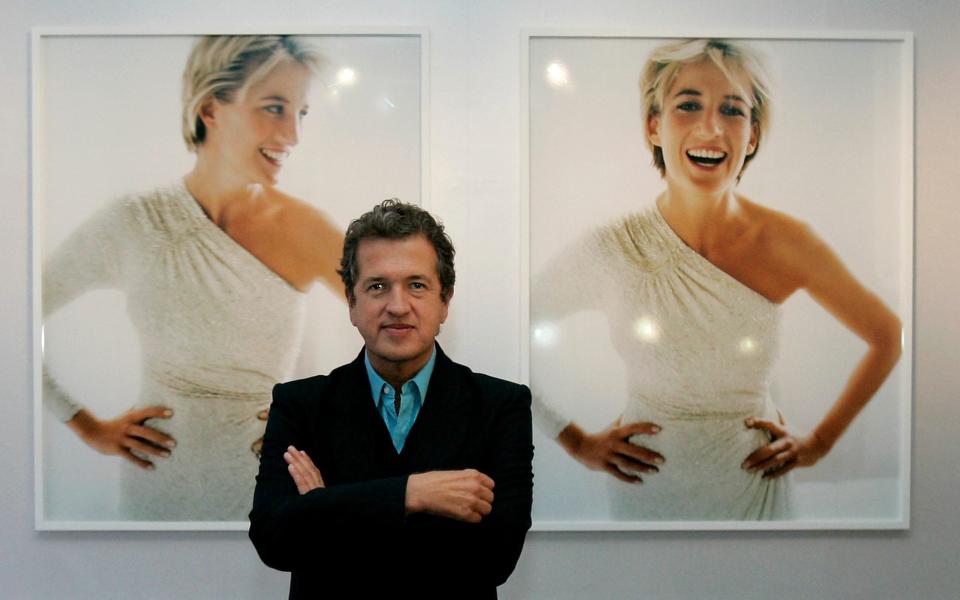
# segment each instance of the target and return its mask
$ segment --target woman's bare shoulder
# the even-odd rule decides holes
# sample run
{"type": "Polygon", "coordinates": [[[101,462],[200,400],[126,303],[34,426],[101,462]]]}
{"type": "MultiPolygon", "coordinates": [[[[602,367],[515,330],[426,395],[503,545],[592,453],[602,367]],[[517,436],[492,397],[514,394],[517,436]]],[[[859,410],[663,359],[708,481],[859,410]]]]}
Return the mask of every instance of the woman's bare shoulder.
{"type": "Polygon", "coordinates": [[[739,205],[746,220],[760,232],[760,238],[765,245],[783,246],[800,250],[806,247],[822,243],[808,223],[784,212],[763,205],[743,197],[738,197],[739,205]]]}

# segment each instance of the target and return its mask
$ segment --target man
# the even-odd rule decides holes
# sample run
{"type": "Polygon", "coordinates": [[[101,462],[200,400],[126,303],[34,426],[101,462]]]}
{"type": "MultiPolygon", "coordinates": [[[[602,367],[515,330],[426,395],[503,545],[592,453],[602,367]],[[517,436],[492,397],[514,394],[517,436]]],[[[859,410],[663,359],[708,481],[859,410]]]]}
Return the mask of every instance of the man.
{"type": "Polygon", "coordinates": [[[523,386],[475,373],[447,358],[434,339],[445,320],[454,289],[453,246],[441,227],[425,210],[389,199],[354,221],[347,230],[340,270],[353,322],[366,346],[353,362],[324,375],[276,386],[266,430],[251,519],[250,536],[262,560],[273,568],[292,571],[290,598],[361,597],[374,590],[414,597],[493,598],[516,564],[530,520],[532,491],[530,391],[523,386]]]}

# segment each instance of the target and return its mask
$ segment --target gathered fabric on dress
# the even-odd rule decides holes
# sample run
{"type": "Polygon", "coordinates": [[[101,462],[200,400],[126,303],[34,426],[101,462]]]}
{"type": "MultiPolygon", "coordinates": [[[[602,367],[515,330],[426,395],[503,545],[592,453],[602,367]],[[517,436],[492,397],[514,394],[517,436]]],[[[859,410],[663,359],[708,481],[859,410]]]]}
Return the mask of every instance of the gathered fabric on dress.
{"type": "MultiPolygon", "coordinates": [[[[157,469],[149,471],[124,463],[121,473],[120,518],[133,520],[238,521],[247,519],[259,461],[250,446],[263,435],[265,424],[256,414],[269,406],[273,385],[290,377],[300,347],[305,297],[210,221],[182,182],[144,194],[126,197],[105,207],[80,227],[54,252],[44,269],[43,302],[46,315],[88,290],[113,287],[125,293],[128,312],[139,338],[143,369],[137,406],[163,405],[173,409],[173,418],[148,421],[148,425],[169,434],[178,442],[170,458],[151,458],[157,469]]],[[[79,409],[47,376],[43,401],[64,420],[79,409]]]]}
{"type": "MultiPolygon", "coordinates": [[[[610,340],[626,366],[628,394],[619,421],[624,424],[648,421],[663,427],[659,434],[635,436],[631,441],[661,453],[666,460],[657,473],[643,475],[644,484],[628,484],[608,477],[611,516],[625,520],[745,520],[785,518],[789,511],[789,478],[763,479],[760,473],[744,471],[740,465],[751,452],[770,441],[767,433],[745,427],[746,417],[778,420],[778,412],[770,397],[770,379],[778,348],[779,306],[733,278],[686,245],[669,226],[656,207],[590,233],[556,259],[534,283],[532,310],[541,317],[555,310],[565,314],[580,308],[598,309],[608,318],[610,340]],[[588,295],[558,280],[591,281],[588,295]],[[538,301],[549,307],[541,312],[538,301]]],[[[547,434],[555,437],[570,421],[537,392],[536,421],[547,434]]]]}

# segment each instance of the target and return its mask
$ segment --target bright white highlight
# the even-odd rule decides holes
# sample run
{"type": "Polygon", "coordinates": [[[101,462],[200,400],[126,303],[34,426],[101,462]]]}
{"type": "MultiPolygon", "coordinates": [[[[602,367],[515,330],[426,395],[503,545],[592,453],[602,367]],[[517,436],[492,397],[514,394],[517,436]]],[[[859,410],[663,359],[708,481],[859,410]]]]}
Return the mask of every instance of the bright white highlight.
{"type": "Polygon", "coordinates": [[[354,84],[357,76],[355,71],[351,68],[345,67],[338,71],[336,76],[338,84],[345,86],[348,86],[354,84]]]}
{"type": "Polygon", "coordinates": [[[643,341],[653,343],[658,341],[660,337],[660,329],[654,320],[649,317],[641,317],[634,322],[634,331],[637,337],[643,341]]]}
{"type": "Polygon", "coordinates": [[[569,82],[569,73],[568,68],[564,64],[557,62],[553,62],[548,65],[546,69],[546,77],[548,82],[555,87],[567,86],[569,82]]]}
{"type": "Polygon", "coordinates": [[[740,352],[746,354],[753,353],[757,348],[757,343],[750,337],[745,337],[740,340],[738,345],[740,352]]]}
{"type": "Polygon", "coordinates": [[[533,328],[532,333],[532,340],[535,345],[542,347],[548,347],[553,346],[557,343],[559,335],[557,329],[553,324],[547,323],[543,323],[533,328]]]}

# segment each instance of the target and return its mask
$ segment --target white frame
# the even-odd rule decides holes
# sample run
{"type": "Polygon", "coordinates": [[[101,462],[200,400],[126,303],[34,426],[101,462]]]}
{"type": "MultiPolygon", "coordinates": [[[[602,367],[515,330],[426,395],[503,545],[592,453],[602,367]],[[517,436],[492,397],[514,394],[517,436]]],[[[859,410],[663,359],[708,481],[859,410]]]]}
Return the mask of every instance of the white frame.
{"type": "Polygon", "coordinates": [[[903,354],[897,366],[904,374],[897,393],[901,399],[899,417],[902,425],[898,441],[901,468],[899,475],[899,517],[891,519],[798,520],[760,521],[629,521],[573,519],[569,520],[541,520],[534,513],[533,531],[679,530],[791,530],[908,529],[910,524],[910,448],[913,372],[914,210],[914,41],[912,32],[894,31],[838,31],[820,32],[798,31],[675,31],[661,32],[639,29],[610,30],[549,28],[523,30],[520,35],[521,57],[520,71],[521,173],[520,204],[520,229],[521,251],[519,319],[520,329],[521,380],[530,384],[530,273],[531,214],[530,177],[530,111],[531,41],[538,38],[621,38],[672,39],[705,37],[751,39],[761,41],[787,40],[821,42],[838,41],[901,42],[900,61],[903,75],[900,88],[901,113],[897,122],[904,142],[900,150],[899,174],[901,185],[899,191],[900,246],[899,255],[904,266],[898,275],[899,313],[903,322],[903,354]]]}
{"type": "Polygon", "coordinates": [[[419,204],[430,209],[430,135],[429,68],[430,42],[427,27],[343,27],[325,28],[303,27],[266,27],[260,28],[215,26],[190,29],[157,27],[38,27],[31,30],[31,218],[33,225],[32,244],[32,309],[33,407],[35,529],[45,531],[72,530],[107,531],[126,530],[246,530],[250,524],[245,521],[191,521],[51,520],[46,517],[44,502],[43,424],[46,410],[42,404],[42,327],[41,286],[43,223],[42,199],[44,192],[43,157],[44,121],[43,73],[43,41],[48,38],[65,37],[108,37],[131,36],[182,37],[186,36],[244,34],[268,34],[311,35],[338,37],[405,37],[419,39],[419,139],[420,145],[419,204]]]}

